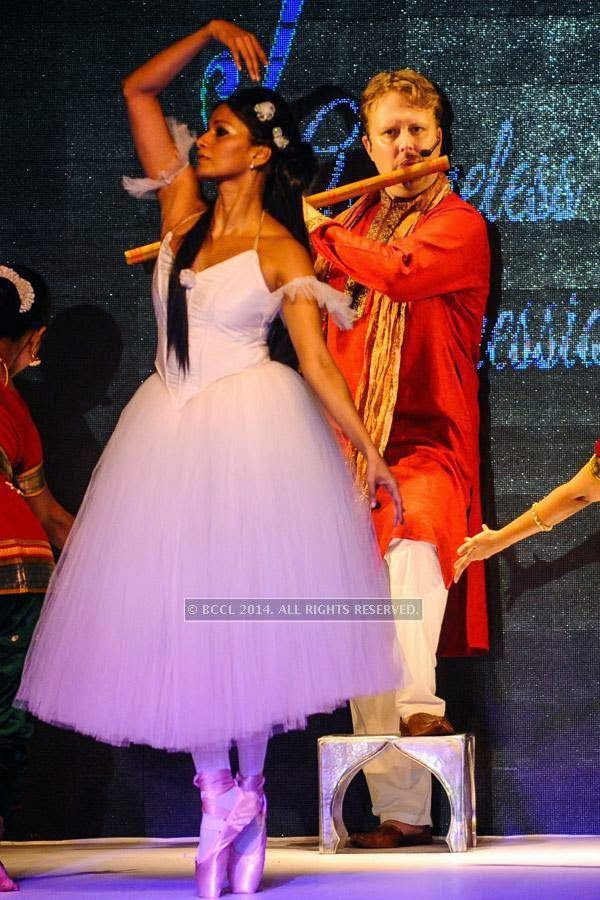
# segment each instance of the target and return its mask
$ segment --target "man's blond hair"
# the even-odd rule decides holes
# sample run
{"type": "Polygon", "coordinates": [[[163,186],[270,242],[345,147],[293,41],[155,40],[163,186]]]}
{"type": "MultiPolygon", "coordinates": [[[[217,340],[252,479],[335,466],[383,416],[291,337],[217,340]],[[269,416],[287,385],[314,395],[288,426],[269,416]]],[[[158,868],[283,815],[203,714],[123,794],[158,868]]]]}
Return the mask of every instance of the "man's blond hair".
{"type": "Polygon", "coordinates": [[[368,124],[369,116],[374,106],[386,95],[391,92],[396,92],[402,95],[408,106],[433,110],[437,126],[441,124],[443,112],[442,101],[439,91],[431,81],[421,74],[411,69],[407,68],[395,71],[379,73],[371,78],[361,96],[360,116],[364,129],[368,134],[368,124]]]}

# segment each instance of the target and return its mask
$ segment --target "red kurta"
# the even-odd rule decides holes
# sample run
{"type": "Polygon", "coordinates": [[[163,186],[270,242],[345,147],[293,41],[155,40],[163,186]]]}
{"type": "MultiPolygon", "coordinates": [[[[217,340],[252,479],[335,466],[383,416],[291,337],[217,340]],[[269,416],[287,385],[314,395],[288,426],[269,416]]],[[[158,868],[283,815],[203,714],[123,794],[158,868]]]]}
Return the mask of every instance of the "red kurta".
{"type": "MultiPolygon", "coordinates": [[[[399,483],[405,507],[404,524],[394,527],[392,502],[387,494],[380,492],[381,507],[373,514],[382,554],[394,537],[431,542],[437,547],[443,578],[450,591],[438,653],[450,656],[477,654],[489,648],[483,563],[473,563],[457,585],[451,584],[456,551],[466,535],[481,531],[478,434],[479,423],[477,366],[483,318],[489,289],[489,247],[484,219],[474,208],[451,193],[422,217],[408,237],[385,244],[364,238],[380,204],[372,205],[350,231],[332,221],[321,226],[311,236],[315,250],[333,265],[329,283],[343,290],[348,275],[365,285],[407,305],[397,401],[385,457],[399,483]]],[[[351,331],[340,331],[330,319],[328,326],[328,345],[354,396],[362,370],[367,326],[371,303],[369,299],[363,316],[351,331]]]]}
{"type": "Polygon", "coordinates": [[[45,486],[42,464],[42,451],[39,435],[25,403],[18,393],[0,384],[0,595],[13,594],[44,593],[55,564],[46,532],[24,498],[39,494],[45,486]]]}

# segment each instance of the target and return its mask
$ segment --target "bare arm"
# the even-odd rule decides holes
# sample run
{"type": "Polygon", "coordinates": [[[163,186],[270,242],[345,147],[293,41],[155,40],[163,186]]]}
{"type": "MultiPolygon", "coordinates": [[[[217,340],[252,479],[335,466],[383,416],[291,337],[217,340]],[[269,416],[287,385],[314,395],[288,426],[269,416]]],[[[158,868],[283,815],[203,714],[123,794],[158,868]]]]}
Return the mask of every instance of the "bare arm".
{"type": "MultiPolygon", "coordinates": [[[[593,475],[588,462],[571,480],[559,486],[536,504],[535,515],[545,525],[551,527],[570,517],[589,504],[600,501],[600,479],[593,475]]],[[[455,583],[471,562],[480,559],[486,559],[516,543],[542,530],[536,522],[531,508],[497,531],[490,530],[485,526],[481,533],[471,538],[467,538],[458,550],[459,557],[455,563],[455,583]]]]}
{"type": "MultiPolygon", "coordinates": [[[[397,484],[392,474],[373,444],[355,407],[345,381],[330,354],[324,340],[319,309],[316,301],[309,296],[297,296],[294,300],[284,299],[283,312],[288,330],[298,357],[303,376],[313,389],[329,414],[352,443],[367,459],[367,476],[371,505],[374,507],[377,485],[385,487],[392,497],[396,511],[395,525],[402,520],[402,506],[397,484]]],[[[285,262],[285,266],[280,279],[285,283],[297,277],[314,274],[309,256],[301,246],[292,241],[281,255],[285,262]]]]}
{"type": "MultiPolygon", "coordinates": [[[[266,55],[254,35],[224,20],[213,20],[192,34],[163,50],[124,79],[123,86],[135,148],[147,177],[158,178],[161,172],[166,171],[177,161],[177,151],[160,104],[158,96],[187,64],[213,40],[219,41],[229,48],[239,69],[245,64],[252,78],[258,81],[261,63],[266,64],[266,55]]],[[[199,196],[197,179],[191,168],[186,168],[167,186],[159,192],[163,222],[163,233],[172,228],[185,217],[203,209],[205,205],[199,196]]]]}
{"type": "Polygon", "coordinates": [[[73,516],[64,509],[55,499],[47,487],[42,492],[32,497],[25,498],[31,510],[40,521],[49,537],[52,544],[59,549],[63,547],[74,520],[73,516]]]}

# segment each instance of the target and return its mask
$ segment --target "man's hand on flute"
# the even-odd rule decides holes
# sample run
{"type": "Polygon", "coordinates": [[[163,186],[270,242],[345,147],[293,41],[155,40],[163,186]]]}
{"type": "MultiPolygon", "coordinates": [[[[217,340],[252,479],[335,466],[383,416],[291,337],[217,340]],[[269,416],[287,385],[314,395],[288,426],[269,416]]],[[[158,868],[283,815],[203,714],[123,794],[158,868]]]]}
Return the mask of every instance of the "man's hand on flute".
{"type": "Polygon", "coordinates": [[[328,221],[328,218],[309,203],[307,201],[304,197],[302,201],[303,207],[303,215],[306,227],[309,234],[317,228],[324,222],[328,221]]]}

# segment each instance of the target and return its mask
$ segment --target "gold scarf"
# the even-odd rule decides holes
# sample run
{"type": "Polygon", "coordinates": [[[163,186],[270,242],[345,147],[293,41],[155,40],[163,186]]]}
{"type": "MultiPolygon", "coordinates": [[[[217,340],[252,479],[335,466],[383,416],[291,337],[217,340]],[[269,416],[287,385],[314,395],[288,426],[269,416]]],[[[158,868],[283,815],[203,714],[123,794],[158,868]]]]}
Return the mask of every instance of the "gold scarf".
{"type": "MultiPolygon", "coordinates": [[[[392,301],[387,295],[363,285],[349,277],[344,290],[353,297],[353,305],[359,316],[363,316],[368,298],[372,293],[372,302],[366,334],[363,367],[354,400],[357,409],[374,444],[383,456],[390,434],[397,397],[407,302],[392,301]]],[[[393,198],[386,191],[381,191],[380,206],[365,237],[383,244],[408,236],[423,215],[440,203],[452,190],[446,177],[441,173],[430,187],[413,199],[393,198]]],[[[350,229],[377,200],[371,195],[366,195],[337,218],[337,222],[350,229]]],[[[351,449],[350,457],[354,464],[359,483],[365,486],[366,460],[356,449],[351,449]]],[[[327,277],[330,265],[321,263],[317,269],[318,275],[327,277]]]]}

